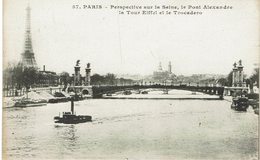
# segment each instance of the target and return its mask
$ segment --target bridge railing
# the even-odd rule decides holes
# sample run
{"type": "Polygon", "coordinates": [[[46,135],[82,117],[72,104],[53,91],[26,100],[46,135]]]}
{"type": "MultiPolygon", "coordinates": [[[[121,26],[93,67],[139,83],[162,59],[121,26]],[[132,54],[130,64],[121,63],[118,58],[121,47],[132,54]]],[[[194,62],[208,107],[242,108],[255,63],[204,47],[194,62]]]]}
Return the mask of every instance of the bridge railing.
{"type": "Polygon", "coordinates": [[[102,96],[102,94],[111,93],[124,90],[135,89],[142,89],[153,88],[172,89],[177,89],[193,91],[202,92],[207,94],[218,95],[223,96],[224,91],[224,87],[220,87],[212,86],[214,87],[204,86],[196,86],[178,85],[130,85],[126,86],[109,85],[111,86],[105,85],[107,86],[93,86],[92,88],[93,92],[93,96],[102,96]]]}

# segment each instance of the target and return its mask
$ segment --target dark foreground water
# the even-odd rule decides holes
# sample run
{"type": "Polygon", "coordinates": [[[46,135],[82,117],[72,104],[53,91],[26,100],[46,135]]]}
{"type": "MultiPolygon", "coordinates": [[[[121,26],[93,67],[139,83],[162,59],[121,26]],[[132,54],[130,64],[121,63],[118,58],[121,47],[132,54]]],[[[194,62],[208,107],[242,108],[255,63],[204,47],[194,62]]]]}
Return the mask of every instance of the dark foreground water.
{"type": "Polygon", "coordinates": [[[77,114],[87,114],[93,116],[93,122],[74,125],[54,124],[53,117],[59,114],[59,112],[70,110],[70,103],[50,104],[42,107],[26,108],[12,108],[4,109],[4,138],[3,138],[5,150],[4,154],[11,159],[74,159],[99,159],[103,158],[116,159],[194,159],[231,159],[235,160],[240,159],[257,159],[258,155],[257,151],[258,137],[258,116],[253,113],[253,109],[246,112],[237,112],[230,109],[230,102],[213,100],[208,101],[198,100],[123,100],[117,99],[113,100],[95,99],[92,99],[74,103],[77,114]]]}

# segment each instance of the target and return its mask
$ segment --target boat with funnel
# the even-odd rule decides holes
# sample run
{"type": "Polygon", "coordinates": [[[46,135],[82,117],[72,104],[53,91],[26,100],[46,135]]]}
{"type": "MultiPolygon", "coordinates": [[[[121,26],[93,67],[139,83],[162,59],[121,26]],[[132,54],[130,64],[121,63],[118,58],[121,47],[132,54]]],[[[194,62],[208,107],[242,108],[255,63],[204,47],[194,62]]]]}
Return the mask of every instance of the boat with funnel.
{"type": "Polygon", "coordinates": [[[92,117],[88,115],[76,115],[74,111],[74,98],[71,98],[71,112],[63,112],[61,116],[59,115],[60,116],[55,116],[54,119],[55,123],[74,124],[83,123],[87,122],[91,122],[92,121],[92,117]]]}

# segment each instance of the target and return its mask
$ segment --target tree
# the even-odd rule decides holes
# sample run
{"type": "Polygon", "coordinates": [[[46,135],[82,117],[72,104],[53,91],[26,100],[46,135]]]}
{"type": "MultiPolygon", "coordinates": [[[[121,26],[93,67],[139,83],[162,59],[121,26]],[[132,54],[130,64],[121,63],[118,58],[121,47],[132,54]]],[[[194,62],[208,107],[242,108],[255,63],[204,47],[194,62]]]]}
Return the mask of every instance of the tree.
{"type": "Polygon", "coordinates": [[[227,86],[228,85],[228,81],[227,78],[220,78],[218,81],[218,83],[222,86],[227,86]]]}
{"type": "Polygon", "coordinates": [[[37,70],[34,68],[31,67],[27,68],[27,67],[23,69],[22,76],[22,84],[26,87],[28,88],[29,87],[37,83],[38,75],[37,70]]]}
{"type": "Polygon", "coordinates": [[[114,85],[116,82],[116,76],[114,74],[110,73],[108,73],[105,77],[105,83],[106,81],[108,85],[114,85]]]}
{"type": "Polygon", "coordinates": [[[12,69],[11,73],[13,81],[14,83],[15,81],[15,83],[19,89],[20,89],[23,84],[22,80],[23,78],[23,69],[22,65],[18,64],[19,65],[15,65],[12,69]]]}
{"type": "Polygon", "coordinates": [[[104,83],[104,78],[105,80],[104,76],[102,76],[98,74],[95,74],[91,76],[91,85],[99,85],[103,83],[104,83]]]}
{"type": "Polygon", "coordinates": [[[70,76],[68,72],[62,72],[60,75],[60,81],[63,85],[64,83],[64,86],[67,86],[70,82],[70,76]]]}
{"type": "Polygon", "coordinates": [[[254,72],[250,77],[251,82],[252,80],[252,83],[256,83],[259,88],[259,68],[255,68],[254,71],[254,72]]]}
{"type": "Polygon", "coordinates": [[[232,86],[233,75],[233,71],[232,71],[228,74],[227,79],[227,86],[232,86]]]}

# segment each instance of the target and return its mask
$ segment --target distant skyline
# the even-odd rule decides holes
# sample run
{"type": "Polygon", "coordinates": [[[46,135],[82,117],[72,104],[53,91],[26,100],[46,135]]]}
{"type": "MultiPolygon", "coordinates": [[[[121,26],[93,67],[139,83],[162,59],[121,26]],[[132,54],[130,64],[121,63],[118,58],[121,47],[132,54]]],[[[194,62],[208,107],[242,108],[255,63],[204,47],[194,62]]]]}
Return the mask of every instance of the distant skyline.
{"type": "MultiPolygon", "coordinates": [[[[213,2],[219,5],[224,4],[233,6],[233,10],[223,11],[208,11],[200,16],[136,16],[118,15],[116,11],[106,9],[100,10],[73,10],[72,5],[76,3],[81,4],[89,3],[94,4],[113,4],[122,5],[126,1],[106,0],[93,1],[51,0],[30,0],[31,14],[32,40],[33,48],[36,58],[37,63],[42,70],[42,65],[46,65],[46,69],[59,73],[63,71],[73,73],[73,68],[77,60],[81,60],[82,73],[84,73],[83,69],[89,61],[91,63],[92,73],[107,74],[105,73],[126,74],[132,74],[151,75],[158,67],[160,61],[165,71],[170,60],[172,63],[172,72],[178,75],[205,74],[227,74],[232,70],[233,64],[241,59],[245,68],[245,73],[249,75],[253,72],[254,64],[258,63],[259,45],[259,22],[258,6],[254,0],[223,0],[213,2]]],[[[25,23],[26,9],[28,2],[27,0],[9,0],[4,2],[4,47],[5,62],[20,60],[24,47],[25,23]]],[[[127,1],[127,4],[151,5],[163,3],[167,5],[190,4],[198,4],[205,5],[207,1],[186,0],[166,1],[162,2],[145,0],[143,1],[127,1]]]]}

